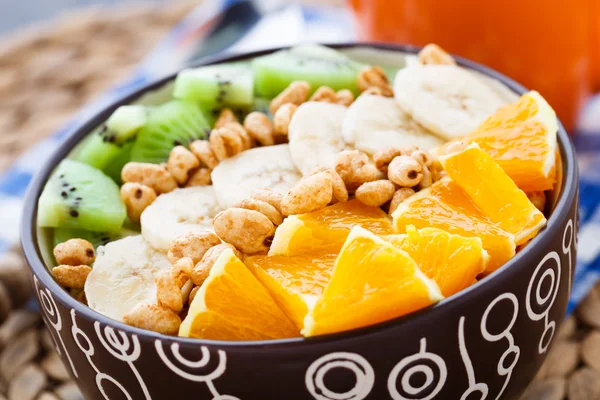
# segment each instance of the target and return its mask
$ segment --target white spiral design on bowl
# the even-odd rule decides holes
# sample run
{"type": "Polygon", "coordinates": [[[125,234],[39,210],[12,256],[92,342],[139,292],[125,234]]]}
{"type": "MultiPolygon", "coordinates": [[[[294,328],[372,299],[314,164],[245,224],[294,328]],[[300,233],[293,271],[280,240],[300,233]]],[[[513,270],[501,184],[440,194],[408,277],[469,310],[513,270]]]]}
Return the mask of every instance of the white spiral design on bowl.
{"type": "Polygon", "coordinates": [[[127,363],[137,379],[146,399],[152,399],[143,380],[133,362],[139,358],[141,350],[139,341],[137,335],[132,335],[130,340],[126,333],[115,329],[109,326],[105,326],[103,331],[98,321],[95,321],[94,326],[97,336],[101,343],[108,352],[116,358],[127,363]]]}
{"type": "Polygon", "coordinates": [[[488,385],[484,383],[477,383],[473,366],[467,351],[464,329],[465,318],[463,315],[459,321],[459,328],[458,332],[459,338],[459,349],[467,374],[469,386],[467,390],[463,394],[460,399],[461,400],[473,399],[471,395],[477,391],[480,395],[479,400],[486,400],[489,390],[488,385]]]}
{"type": "MultiPolygon", "coordinates": [[[[561,261],[557,252],[553,250],[545,256],[537,265],[530,280],[527,290],[525,303],[528,317],[533,321],[544,320],[544,330],[540,338],[538,345],[538,353],[542,354],[546,352],[554,334],[556,325],[555,321],[549,321],[549,312],[553,305],[557,295],[560,284],[561,272],[561,261]],[[542,293],[542,287],[545,280],[549,280],[549,288],[546,293],[542,293]]],[[[571,222],[571,231],[573,231],[571,222]]]]}
{"type": "Polygon", "coordinates": [[[321,357],[313,362],[306,371],[305,378],[305,383],[308,390],[315,400],[361,400],[366,398],[371,391],[374,384],[375,376],[373,368],[365,358],[355,353],[343,352],[334,352],[321,357]],[[335,392],[326,387],[324,380],[325,375],[331,370],[336,368],[340,368],[347,369],[355,375],[356,381],[354,387],[344,393],[335,392]]]}
{"type": "Polygon", "coordinates": [[[570,298],[572,282],[572,271],[574,260],[575,249],[574,247],[576,244],[576,235],[574,235],[575,226],[574,226],[572,218],[571,220],[570,218],[567,224],[563,233],[562,244],[562,248],[563,254],[567,255],[569,268],[568,273],[568,295],[570,298]],[[568,244],[567,241],[567,232],[568,234],[568,244]]]}
{"type": "MultiPolygon", "coordinates": [[[[480,326],[482,335],[484,339],[490,342],[496,342],[505,339],[509,342],[506,350],[499,359],[497,366],[497,373],[501,376],[506,376],[505,381],[501,389],[496,398],[496,400],[500,399],[510,380],[514,369],[519,359],[520,353],[520,348],[514,344],[514,338],[511,332],[518,315],[518,301],[516,297],[513,293],[503,293],[491,302],[486,309],[482,318],[480,326]],[[487,322],[490,314],[497,304],[503,301],[509,301],[513,310],[511,320],[501,332],[496,334],[490,333],[487,326],[487,322]],[[506,367],[505,362],[510,355],[515,355],[511,364],[506,367]]],[[[493,318],[494,322],[500,320],[500,318],[493,318]]]]}
{"type": "Polygon", "coordinates": [[[202,371],[208,364],[212,355],[206,346],[199,346],[201,357],[197,360],[189,360],[181,355],[178,343],[173,343],[168,347],[171,357],[166,354],[162,340],[155,340],[155,346],[157,353],[166,366],[177,375],[187,380],[195,382],[205,382],[210,391],[214,400],[240,400],[232,395],[220,395],[212,381],[222,376],[225,372],[227,359],[226,354],[222,349],[217,351],[219,358],[218,364],[212,372],[206,373],[202,371]]]}
{"type": "Polygon", "coordinates": [[[420,342],[420,349],[418,353],[404,358],[393,368],[388,378],[387,384],[389,393],[394,400],[429,400],[434,398],[442,389],[446,381],[448,372],[445,362],[440,356],[426,351],[426,339],[422,338],[420,342]],[[417,373],[425,374],[425,381],[418,387],[413,386],[410,381],[412,376],[417,373]],[[398,390],[397,381],[400,376],[400,382],[401,392],[398,390]],[[424,393],[430,393],[425,396],[424,393]]]}
{"type": "Polygon", "coordinates": [[[92,360],[92,356],[95,354],[95,350],[91,341],[85,332],[78,327],[76,319],[76,313],[74,309],[71,309],[71,313],[72,325],[71,330],[73,338],[76,344],[85,356],[90,365],[96,373],[96,385],[101,394],[106,400],[110,400],[104,389],[103,384],[102,386],[103,381],[108,381],[118,388],[128,400],[133,400],[133,398],[121,383],[111,376],[99,370],[92,360]]]}
{"type": "Polygon", "coordinates": [[[39,302],[43,311],[43,315],[49,326],[55,331],[49,330],[52,339],[58,354],[62,355],[63,351],[69,363],[72,372],[75,377],[78,377],[78,373],[74,366],[73,362],[67,349],[66,348],[60,332],[62,329],[62,319],[51,292],[46,288],[41,288],[40,283],[34,274],[34,284],[39,298],[39,302]],[[60,341],[60,347],[58,344],[60,341]]]}

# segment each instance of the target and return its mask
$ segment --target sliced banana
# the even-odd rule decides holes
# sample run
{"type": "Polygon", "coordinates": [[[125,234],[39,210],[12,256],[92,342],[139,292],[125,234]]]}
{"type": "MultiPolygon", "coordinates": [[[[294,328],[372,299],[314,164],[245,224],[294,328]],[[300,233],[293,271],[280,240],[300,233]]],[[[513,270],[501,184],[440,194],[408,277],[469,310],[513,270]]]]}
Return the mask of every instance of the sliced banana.
{"type": "Polygon", "coordinates": [[[213,186],[198,186],[200,187],[181,188],[160,196],[149,206],[145,209],[141,216],[142,236],[154,249],[164,252],[168,251],[169,244],[178,237],[188,233],[196,233],[212,229],[212,220],[222,209],[218,204],[213,186]]]}
{"type": "Polygon", "coordinates": [[[395,97],[401,107],[417,122],[435,134],[448,140],[463,136],[475,129],[483,120],[505,103],[496,91],[476,76],[463,68],[451,65],[425,65],[418,67],[412,66],[398,71],[394,81],[394,91],[395,97]]]}
{"type": "Polygon", "coordinates": [[[371,95],[362,95],[347,110],[342,127],[343,138],[347,143],[364,152],[371,155],[380,150],[390,147],[401,147],[409,145],[414,145],[427,150],[431,149],[442,144],[442,140],[431,133],[417,123],[407,114],[401,108],[393,98],[371,95]]]}
{"type": "Polygon", "coordinates": [[[286,193],[301,177],[291,158],[289,146],[285,144],[272,146],[260,147],[244,151],[235,156],[221,162],[212,172],[211,176],[218,203],[224,209],[233,207],[241,201],[246,199],[258,189],[269,188],[281,193],[286,193]]]}
{"type": "Polygon", "coordinates": [[[306,102],[299,106],[293,115],[288,130],[289,143],[292,160],[298,169],[305,175],[318,166],[334,167],[336,155],[346,147],[342,134],[342,125],[347,108],[341,105],[323,102],[306,102]]]}
{"type": "Polygon", "coordinates": [[[96,260],[94,266],[85,283],[85,294],[89,307],[102,314],[119,321],[123,321],[123,316],[136,305],[140,303],[156,303],[156,287],[154,281],[155,276],[160,270],[171,267],[166,255],[156,251],[145,241],[141,235],[135,235],[111,242],[98,248],[96,260]]]}

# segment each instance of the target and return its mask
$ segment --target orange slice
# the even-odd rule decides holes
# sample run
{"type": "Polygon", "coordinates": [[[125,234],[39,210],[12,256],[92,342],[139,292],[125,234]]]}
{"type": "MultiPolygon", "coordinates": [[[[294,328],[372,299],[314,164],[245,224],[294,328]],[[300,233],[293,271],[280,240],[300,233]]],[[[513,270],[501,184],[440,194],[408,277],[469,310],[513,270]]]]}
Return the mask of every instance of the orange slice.
{"type": "Polygon", "coordinates": [[[406,253],[361,227],[355,227],[348,236],[336,261],[330,281],[312,309],[306,317],[302,334],[308,336],[344,331],[369,325],[388,320],[428,306],[443,298],[436,284],[422,273],[413,259],[406,253]]]}
{"type": "Polygon", "coordinates": [[[481,239],[474,237],[467,238],[456,234],[452,234],[437,228],[425,228],[417,230],[414,226],[406,226],[406,234],[385,236],[383,238],[399,248],[407,252],[416,263],[424,274],[435,281],[444,297],[451,296],[476,282],[476,278],[480,273],[484,272],[489,259],[488,253],[484,250],[481,239]]]}
{"type": "Polygon", "coordinates": [[[378,207],[367,206],[356,200],[338,203],[310,213],[287,217],[283,223],[277,229],[268,255],[286,255],[290,256],[311,254],[315,255],[330,254],[337,254],[344,243],[352,227],[358,225],[376,234],[389,234],[394,232],[388,215],[378,207]]]}
{"type": "Polygon", "coordinates": [[[187,316],[180,326],[179,336],[219,340],[261,340],[282,338],[298,336],[299,331],[279,307],[263,286],[240,260],[235,256],[231,250],[226,250],[219,257],[212,268],[208,277],[199,290],[190,306],[187,316]]]}
{"type": "Polygon", "coordinates": [[[244,261],[248,267],[268,290],[281,308],[300,330],[304,327],[304,319],[308,312],[314,305],[328,283],[334,266],[336,255],[326,255],[318,257],[304,256],[272,256],[258,255],[245,258],[244,261]]]}
{"type": "Polygon", "coordinates": [[[488,253],[490,257],[486,271],[492,272],[515,255],[516,246],[513,234],[505,231],[496,225],[480,212],[469,197],[458,185],[447,179],[443,179],[435,183],[429,188],[422,190],[401,203],[392,215],[397,232],[404,233],[409,225],[413,225],[418,229],[430,227],[439,228],[452,234],[456,234],[467,237],[479,237],[482,241],[483,247],[488,253]]]}
{"type": "Polygon", "coordinates": [[[522,96],[517,102],[502,107],[487,119],[473,132],[460,140],[470,143],[476,143],[492,157],[515,182],[519,188],[525,191],[540,191],[552,189],[556,179],[555,154],[557,146],[556,136],[558,128],[556,113],[538,92],[530,91],[522,96]]]}
{"type": "Polygon", "coordinates": [[[489,154],[474,143],[463,150],[453,154],[438,157],[441,163],[451,180],[461,187],[480,211],[494,223],[504,230],[515,235],[515,240],[517,245],[523,244],[536,235],[546,222],[546,218],[531,202],[527,196],[492,158],[489,154]]]}

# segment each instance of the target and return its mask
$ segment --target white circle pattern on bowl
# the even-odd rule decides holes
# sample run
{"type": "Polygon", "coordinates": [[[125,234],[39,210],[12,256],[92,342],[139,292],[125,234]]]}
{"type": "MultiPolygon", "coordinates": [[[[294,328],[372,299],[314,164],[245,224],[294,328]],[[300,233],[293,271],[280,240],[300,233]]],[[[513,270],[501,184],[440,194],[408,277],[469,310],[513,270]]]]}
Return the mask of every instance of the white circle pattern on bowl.
{"type": "MultiPolygon", "coordinates": [[[[489,396],[491,392],[487,383],[477,382],[473,365],[468,352],[468,341],[465,335],[466,316],[461,316],[458,321],[458,349],[466,371],[469,386],[460,399],[472,398],[472,394],[476,392],[480,394],[479,400],[499,399],[510,382],[513,370],[519,362],[520,348],[516,345],[511,330],[520,312],[518,298],[514,293],[505,292],[499,295],[489,303],[479,322],[481,337],[488,342],[505,342],[507,347],[498,360],[497,375],[504,377],[504,383],[495,395],[489,396]],[[488,332],[487,320],[500,303],[512,305],[513,312],[503,329],[497,333],[488,332]]],[[[307,393],[316,400],[362,400],[368,397],[374,385],[375,373],[371,364],[363,355],[350,352],[333,352],[320,356],[307,367],[304,379],[307,393]],[[338,368],[346,369],[355,375],[355,386],[342,394],[327,387],[324,377],[328,372],[338,368]]],[[[538,354],[544,354],[552,341],[557,321],[550,320],[549,313],[553,306],[559,289],[562,273],[568,272],[570,285],[577,240],[573,235],[576,224],[570,218],[565,225],[562,237],[562,252],[568,261],[568,268],[562,268],[561,258],[555,250],[547,253],[537,265],[530,277],[524,301],[527,317],[533,322],[544,320],[544,329],[539,339],[538,354]]],[[[387,378],[387,392],[393,400],[430,400],[443,389],[448,374],[446,364],[442,357],[427,350],[427,337],[420,338],[419,351],[400,360],[392,369],[387,378]],[[411,383],[411,377],[417,373],[425,376],[424,382],[416,386],[411,383]]],[[[212,400],[241,400],[235,396],[219,394],[214,381],[227,373],[227,355],[225,351],[214,347],[198,346],[200,352],[198,360],[189,360],[181,355],[178,343],[155,340],[154,345],[156,353],[167,369],[186,380],[206,384],[212,396],[212,400]],[[205,368],[215,351],[218,358],[218,364],[211,372],[205,373],[201,370],[205,368]]],[[[151,395],[135,364],[140,356],[141,349],[138,337],[95,321],[94,325],[96,336],[106,351],[117,360],[127,364],[136,378],[145,399],[152,399],[151,395]]],[[[37,297],[41,305],[45,322],[53,331],[51,335],[58,352],[68,362],[75,377],[79,376],[62,338],[63,322],[51,292],[34,277],[37,297]]],[[[92,360],[95,350],[89,337],[78,327],[76,310],[71,309],[72,337],[96,374],[96,387],[105,399],[109,399],[103,387],[103,381],[111,382],[128,399],[136,398],[115,378],[99,370],[92,360]]]]}

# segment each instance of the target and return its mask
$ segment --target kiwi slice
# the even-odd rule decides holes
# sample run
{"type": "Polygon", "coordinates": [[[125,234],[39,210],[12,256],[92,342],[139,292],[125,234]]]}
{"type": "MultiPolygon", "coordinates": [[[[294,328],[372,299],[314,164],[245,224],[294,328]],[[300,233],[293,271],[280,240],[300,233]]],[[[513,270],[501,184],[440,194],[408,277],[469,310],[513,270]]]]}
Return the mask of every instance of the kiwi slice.
{"type": "Polygon", "coordinates": [[[292,82],[298,80],[304,80],[310,83],[313,91],[324,84],[336,90],[351,89],[356,95],[358,91],[356,81],[359,71],[364,65],[352,60],[345,55],[333,49],[318,45],[312,44],[308,45],[301,45],[260,57],[255,58],[252,62],[252,67],[254,71],[255,91],[260,97],[273,98],[286,88],[292,82]]]}
{"type": "Polygon", "coordinates": [[[117,232],[96,232],[78,229],[64,228],[55,228],[53,234],[53,245],[55,246],[70,239],[77,238],[88,240],[93,245],[95,249],[108,243],[122,238],[128,236],[139,234],[139,232],[127,229],[122,229],[117,232]]]}
{"type": "Polygon", "coordinates": [[[122,146],[120,150],[108,164],[102,169],[104,173],[114,180],[117,184],[121,185],[123,183],[121,177],[121,171],[125,165],[131,160],[131,153],[134,143],[135,142],[131,141],[126,143],[122,146]]]}
{"type": "Polygon", "coordinates": [[[244,107],[250,107],[253,101],[254,87],[252,69],[247,64],[239,63],[235,64],[223,64],[182,70],[176,78],[173,91],[173,98],[196,101],[210,109],[220,109],[227,106],[244,107]]]}
{"type": "Polygon", "coordinates": [[[131,141],[142,126],[146,123],[147,115],[147,111],[146,107],[139,105],[128,105],[117,108],[109,118],[97,129],[92,133],[85,143],[73,157],[75,160],[80,161],[102,170],[111,165],[112,161],[122,153],[123,147],[131,141]]]}
{"type": "Polygon", "coordinates": [[[121,228],[126,217],[126,209],[120,197],[119,188],[115,182],[98,169],[81,162],[67,159],[61,162],[47,183],[39,199],[38,204],[37,220],[40,227],[66,228],[81,229],[97,232],[118,232],[121,228]]]}
{"type": "Polygon", "coordinates": [[[172,100],[166,103],[150,109],[147,122],[143,128],[138,132],[135,143],[131,151],[131,160],[140,162],[161,163],[167,160],[171,149],[178,145],[187,146],[190,141],[206,138],[210,131],[210,127],[199,105],[193,101],[172,100]]]}

